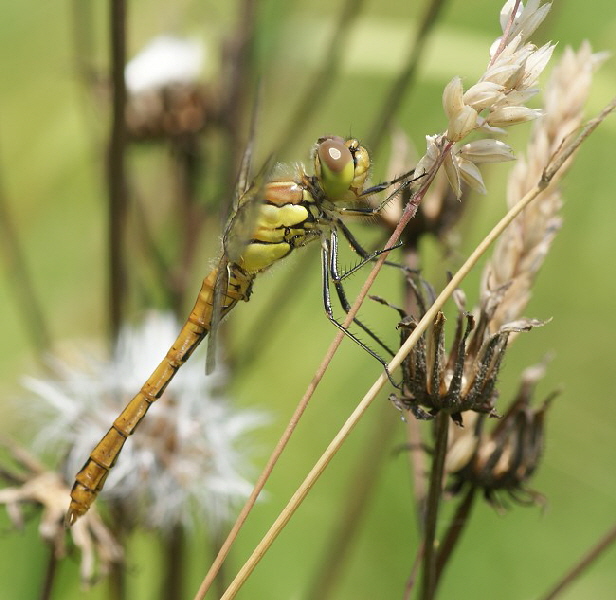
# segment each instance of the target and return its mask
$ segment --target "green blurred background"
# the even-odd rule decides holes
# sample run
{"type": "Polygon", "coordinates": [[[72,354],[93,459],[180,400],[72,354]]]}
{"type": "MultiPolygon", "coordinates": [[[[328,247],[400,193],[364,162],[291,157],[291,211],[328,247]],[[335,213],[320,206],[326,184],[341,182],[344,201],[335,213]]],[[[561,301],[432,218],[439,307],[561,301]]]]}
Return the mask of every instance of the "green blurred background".
{"type": "MultiPolygon", "coordinates": [[[[611,116],[583,147],[564,184],[564,225],[543,268],[526,316],[552,320],[548,326],[516,339],[501,376],[501,400],[512,397],[521,369],[554,353],[536,401],[558,387],[564,390],[549,412],[544,463],[530,485],[547,496],[547,509],[516,507],[502,516],[481,502],[445,577],[441,598],[535,598],[612,525],[616,515],[616,404],[613,391],[616,319],[614,173],[615,121],[611,116]]],[[[0,11],[0,183],[46,323],[56,344],[104,348],[106,325],[106,216],[104,171],[105,105],[80,76],[76,3],[4,3],[0,11]]],[[[239,595],[243,598],[305,598],[330,532],[346,502],[347,481],[370,440],[374,419],[395,420],[392,438],[364,521],[359,524],[335,597],[360,599],[401,598],[415,556],[417,536],[407,458],[392,451],[405,440],[404,424],[382,396],[381,407],[373,407],[239,595]]],[[[259,439],[264,461],[335,333],[321,312],[319,255],[316,246],[307,258],[295,257],[257,280],[253,300],[235,310],[227,326],[236,347],[261,314],[272,320],[275,331],[231,388],[238,404],[269,409],[275,418],[259,439]],[[266,312],[274,290],[301,264],[301,291],[282,315],[266,312]]],[[[314,116],[278,159],[304,161],[313,140],[326,133],[366,137],[382,100],[400,69],[421,8],[416,3],[383,0],[367,2],[346,45],[344,68],[314,116]]],[[[259,2],[258,53],[266,69],[257,139],[261,157],[272,151],[289,113],[322,59],[327,32],[340,10],[341,2],[259,2]]],[[[379,372],[379,364],[345,341],[269,485],[267,499],[258,506],[231,556],[226,572],[233,574],[379,372]]],[[[422,153],[424,135],[445,129],[441,105],[442,87],[456,74],[470,84],[484,71],[488,47],[497,34],[500,3],[451,1],[428,46],[415,87],[407,94],[395,121],[422,153]]],[[[0,428],[19,438],[24,426],[22,376],[37,373],[38,350],[32,343],[15,290],[15,270],[4,260],[0,268],[0,428]]],[[[203,37],[212,54],[236,20],[234,3],[140,1],[129,4],[129,56],[138,51],[151,37],[166,32],[203,37]]],[[[20,532],[12,532],[4,509],[0,509],[0,599],[37,598],[48,554],[38,539],[35,518],[20,532]]],[[[589,38],[594,50],[615,51],[616,10],[611,0],[588,3],[558,1],[535,41],[557,40],[556,54],[589,38]]],[[[422,252],[434,285],[457,266],[504,210],[505,165],[487,173],[488,197],[472,197],[453,259],[444,260],[439,248],[428,242],[422,252]]],[[[130,598],[155,598],[161,555],[145,533],[129,542],[130,598]]],[[[568,600],[613,597],[616,586],[615,553],[613,549],[562,597],[568,600]]],[[[130,154],[130,177],[148,202],[155,202],[166,159],[165,150],[145,149],[130,154]]],[[[79,588],[76,559],[61,564],[54,599],[107,598],[104,583],[87,592],[79,588]]],[[[94,29],[87,32],[94,68],[106,71],[106,6],[91,4],[94,29]]],[[[593,116],[616,92],[614,60],[608,60],[597,75],[587,114],[593,116]]],[[[196,535],[192,541],[186,597],[192,597],[210,559],[196,535]]],[[[207,239],[187,295],[190,301],[216,252],[218,239],[207,239]]],[[[377,292],[397,302],[398,283],[387,275],[377,292]]],[[[383,178],[388,160],[387,143],[376,157],[374,180],[383,178]]],[[[519,152],[524,148],[526,131],[520,126],[507,141],[519,152]]],[[[472,302],[477,298],[477,273],[463,286],[472,302]]],[[[135,320],[150,304],[133,300],[130,316],[135,320]]],[[[145,296],[157,307],[162,303],[152,290],[145,296]]]]}

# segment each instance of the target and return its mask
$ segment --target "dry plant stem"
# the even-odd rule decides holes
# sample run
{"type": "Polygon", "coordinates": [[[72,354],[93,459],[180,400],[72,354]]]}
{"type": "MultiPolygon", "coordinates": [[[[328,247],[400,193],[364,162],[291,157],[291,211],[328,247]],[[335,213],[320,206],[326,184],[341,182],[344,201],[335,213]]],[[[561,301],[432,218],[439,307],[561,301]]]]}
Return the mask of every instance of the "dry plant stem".
{"type": "Polygon", "coordinates": [[[554,179],[557,173],[577,149],[609,114],[616,109],[616,97],[614,97],[599,114],[598,116],[588,122],[582,129],[574,142],[567,146],[563,152],[551,163],[545,169],[542,178],[542,182],[545,186],[554,179]]]}
{"type": "Polygon", "coordinates": [[[48,548],[49,552],[43,585],[39,596],[39,600],[49,600],[52,596],[57,570],[58,562],[56,556],[56,552],[54,547],[51,544],[48,548]]]}
{"type": "Polygon", "coordinates": [[[407,60],[381,108],[380,113],[374,120],[375,124],[367,138],[369,146],[375,153],[389,130],[393,120],[403,99],[404,94],[413,81],[428,37],[438,20],[439,15],[448,0],[432,0],[427,7],[415,36],[414,44],[409,53],[407,60]]]}
{"type": "Polygon", "coordinates": [[[201,176],[203,158],[199,140],[196,136],[190,137],[175,149],[175,163],[178,181],[179,217],[181,248],[180,247],[181,262],[171,274],[173,287],[175,292],[175,302],[174,307],[179,315],[182,311],[184,306],[184,296],[187,281],[193,265],[204,220],[199,201],[199,183],[201,176]]]}
{"type": "Polygon", "coordinates": [[[476,495],[476,489],[472,486],[459,503],[451,523],[439,546],[436,558],[436,585],[440,584],[442,573],[446,565],[452,554],[459,539],[469,521],[469,517],[476,495]]]}
{"type": "MultiPolygon", "coordinates": [[[[424,516],[426,490],[425,473],[427,472],[426,457],[422,447],[422,439],[420,422],[414,418],[408,418],[406,422],[407,437],[409,446],[408,456],[413,480],[413,493],[415,502],[418,531],[423,532],[424,526],[424,516]]],[[[416,239],[411,241],[411,246],[405,245],[404,250],[404,265],[412,270],[419,271],[420,263],[416,239]]],[[[419,310],[416,293],[405,280],[405,310],[409,315],[419,316],[419,310]]]]}
{"type": "Polygon", "coordinates": [[[519,8],[521,0],[516,0],[516,1],[511,12],[505,29],[501,37],[501,41],[496,51],[493,55],[489,64],[491,67],[507,45],[510,40],[509,38],[509,34],[519,8]]]}
{"type": "Polygon", "coordinates": [[[410,575],[405,586],[403,600],[410,600],[412,591],[413,591],[421,563],[421,561],[423,554],[423,541],[420,545],[416,554],[416,557],[412,566],[410,575]]]}
{"type": "Polygon", "coordinates": [[[115,340],[121,325],[126,302],[127,258],[126,237],[127,215],[127,183],[125,163],[125,154],[127,138],[125,112],[127,94],[124,74],[126,59],[126,0],[111,0],[110,5],[110,79],[112,83],[112,118],[108,149],[107,173],[108,195],[108,266],[109,324],[111,340],[115,340]]]}
{"type": "Polygon", "coordinates": [[[186,578],[183,568],[185,561],[185,542],[184,529],[179,526],[175,526],[163,540],[164,548],[164,570],[161,595],[162,600],[180,600],[184,597],[183,584],[186,578]]]}
{"type": "Polygon", "coordinates": [[[278,154],[282,153],[291,143],[297,139],[299,132],[305,129],[310,119],[323,103],[328,93],[334,88],[333,83],[341,67],[345,43],[353,23],[359,16],[363,8],[364,0],[346,0],[333,31],[328,48],[324,51],[324,61],[322,67],[318,69],[307,88],[299,104],[294,111],[274,146],[278,154]]]}
{"type": "MultiPolygon", "coordinates": [[[[540,182],[509,210],[475,249],[433,303],[412,333],[389,364],[390,373],[394,372],[430,325],[447,300],[493,243],[530,202],[538,196],[563,165],[567,157],[571,155],[596,127],[616,106],[616,97],[597,118],[589,122],[575,142],[567,149],[565,156],[554,165],[548,165],[540,182]]],[[[220,600],[229,600],[234,597],[250,574],[294,513],[351,431],[388,380],[384,372],[371,387],[317,462],[274,523],[248,559],[220,600]]],[[[333,341],[282,437],[230,534],[196,595],[195,600],[202,600],[233,541],[251,509],[269,474],[295,426],[295,421],[301,414],[342,340],[344,333],[340,330],[333,341]]],[[[377,261],[344,323],[347,327],[351,322],[388,254],[384,253],[377,261]]],[[[415,214],[417,203],[405,207],[400,223],[391,237],[386,247],[395,242],[410,219],[415,214]]],[[[430,180],[421,188],[424,194],[430,180]]]]}
{"type": "Polygon", "coordinates": [[[616,524],[611,530],[599,540],[597,544],[572,567],[562,578],[546,595],[542,596],[540,600],[552,600],[556,598],[571,584],[589,567],[597,560],[600,555],[616,542],[616,524]]]}
{"type": "Polygon", "coordinates": [[[437,581],[436,576],[436,550],[435,545],[437,520],[439,505],[442,494],[443,478],[445,459],[447,452],[447,445],[449,425],[449,416],[445,411],[441,411],[435,418],[435,443],[426,508],[425,524],[423,540],[422,589],[419,598],[423,600],[432,600],[435,594],[437,581]]]}
{"type": "MultiPolygon", "coordinates": [[[[238,573],[221,600],[229,600],[234,597],[257,564],[294,513],[351,431],[388,380],[386,375],[382,374],[372,386],[319,459],[279,516],[238,573]]],[[[542,180],[508,211],[476,248],[439,295],[389,365],[390,373],[395,371],[433,321],[437,313],[491,245],[523,209],[538,196],[564,163],[562,159],[554,169],[552,164],[547,167],[542,180]]],[[[616,105],[616,98],[609,107],[601,113],[600,117],[589,123],[578,138],[567,150],[569,156],[589,134],[585,131],[594,129],[598,124],[616,105]]],[[[397,239],[400,232],[414,213],[414,208],[407,204],[400,224],[392,236],[393,240],[397,239]]],[[[370,286],[374,277],[386,255],[382,255],[365,283],[370,286]]],[[[350,322],[358,307],[365,285],[346,321],[350,322]]],[[[344,334],[340,331],[329,350],[338,346],[344,334]]],[[[314,387],[312,382],[307,394],[313,394],[314,387]]],[[[329,362],[328,355],[322,364],[329,362]]],[[[204,598],[198,594],[197,599],[204,598]]]]}
{"type": "Polygon", "coordinates": [[[246,112],[250,91],[254,83],[254,55],[255,29],[258,23],[257,14],[257,0],[243,0],[238,3],[237,14],[238,21],[236,27],[234,36],[223,49],[223,71],[230,72],[222,99],[223,111],[220,116],[222,125],[226,134],[228,160],[223,164],[222,183],[223,198],[229,198],[227,206],[221,205],[222,209],[221,214],[225,223],[229,215],[236,185],[237,170],[240,164],[245,145],[242,141],[241,133],[244,121],[242,117],[246,112]]]}
{"type": "Polygon", "coordinates": [[[20,246],[17,230],[13,225],[2,183],[0,179],[0,244],[2,244],[4,259],[6,264],[8,279],[13,285],[18,309],[23,316],[24,323],[29,334],[33,347],[39,351],[39,355],[43,355],[51,346],[51,336],[27,268],[25,259],[20,246]]]}
{"type": "MultiPolygon", "coordinates": [[[[344,336],[344,332],[339,331],[329,348],[322,362],[309,385],[304,395],[298,404],[286,428],[273,451],[265,467],[256,482],[254,488],[232,527],[217,556],[201,584],[194,600],[202,600],[212,584],[240,530],[247,518],[281,454],[284,450],[290,438],[325,372],[344,336]]],[[[351,310],[348,315],[344,325],[348,327],[359,307],[355,311],[351,310]]]]}
{"type": "Polygon", "coordinates": [[[384,403],[379,406],[380,412],[373,421],[373,433],[363,446],[363,451],[357,460],[352,473],[345,487],[346,493],[341,494],[341,503],[338,518],[334,520],[333,531],[328,534],[329,543],[322,555],[319,568],[315,576],[311,578],[311,584],[306,597],[324,600],[335,597],[335,585],[342,573],[348,552],[360,531],[363,517],[379,480],[379,475],[384,459],[389,453],[389,441],[398,423],[398,417],[392,412],[389,404],[384,403]]]}

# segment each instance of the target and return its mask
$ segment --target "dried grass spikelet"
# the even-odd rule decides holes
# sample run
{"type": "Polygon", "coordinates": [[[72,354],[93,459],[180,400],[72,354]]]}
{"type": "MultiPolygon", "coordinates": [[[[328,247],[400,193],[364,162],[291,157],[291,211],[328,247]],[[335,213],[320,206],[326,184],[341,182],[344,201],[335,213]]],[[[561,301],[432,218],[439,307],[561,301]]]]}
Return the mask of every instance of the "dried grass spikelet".
{"type": "MultiPolygon", "coordinates": [[[[532,285],[562,221],[560,214],[562,200],[558,182],[566,170],[562,168],[559,174],[521,215],[517,217],[498,241],[491,258],[483,272],[481,291],[483,295],[508,287],[492,320],[491,328],[494,332],[503,325],[519,317],[529,301],[532,285]]],[[[593,54],[588,43],[584,42],[577,53],[568,47],[553,71],[544,91],[544,112],[542,117],[535,121],[525,156],[519,158],[509,178],[507,196],[508,206],[512,206],[540,181],[545,167],[559,153],[582,123],[582,111],[588,95],[593,73],[605,58],[605,54],[593,54]]]]}
{"type": "Polygon", "coordinates": [[[426,176],[426,181],[430,182],[442,164],[451,187],[457,197],[461,196],[463,182],[476,192],[484,194],[486,190],[478,164],[513,160],[513,150],[502,141],[491,139],[494,134],[505,134],[508,127],[534,119],[542,115],[540,110],[529,108],[525,105],[538,91],[535,85],[552,54],[555,45],[548,43],[539,48],[526,41],[545,17],[552,3],[539,6],[539,0],[530,0],[525,7],[520,4],[517,14],[513,14],[515,3],[511,1],[506,2],[501,12],[501,26],[504,34],[492,44],[490,61],[480,80],[465,91],[461,79],[455,76],[444,89],[442,100],[444,111],[448,121],[447,130],[442,134],[426,136],[427,151],[417,164],[417,174],[426,176]],[[464,143],[471,133],[485,137],[464,143]]]}

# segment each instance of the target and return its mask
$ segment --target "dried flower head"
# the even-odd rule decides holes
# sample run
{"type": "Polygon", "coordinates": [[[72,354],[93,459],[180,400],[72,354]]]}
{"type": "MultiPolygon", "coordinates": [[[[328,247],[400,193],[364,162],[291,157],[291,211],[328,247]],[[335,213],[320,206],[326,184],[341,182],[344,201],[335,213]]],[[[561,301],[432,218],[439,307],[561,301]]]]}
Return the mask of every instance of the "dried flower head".
{"type": "MultiPolygon", "coordinates": [[[[207,378],[198,359],[187,364],[178,375],[176,385],[157,402],[136,438],[130,440],[118,463],[109,476],[102,498],[113,504],[126,519],[128,525],[139,524],[164,530],[179,526],[190,526],[194,520],[206,519],[212,529],[220,527],[228,517],[231,508],[250,493],[252,486],[243,475],[247,470],[244,453],[247,448],[246,433],[265,421],[262,415],[254,411],[233,411],[225,400],[216,394],[224,378],[220,371],[207,378]]],[[[40,431],[37,439],[39,446],[52,447],[67,456],[63,467],[68,481],[81,464],[88,451],[107,429],[119,406],[123,406],[135,388],[174,339],[178,325],[169,314],[150,313],[142,328],[125,327],[122,331],[112,359],[109,363],[91,363],[87,372],[56,362],[57,381],[30,379],[25,384],[42,402],[50,414],[48,423],[40,431]]]]}
{"type": "Polygon", "coordinates": [[[161,36],[154,39],[126,65],[125,75],[128,94],[126,110],[127,127],[129,134],[134,141],[149,141],[166,138],[185,139],[200,132],[214,111],[212,95],[200,80],[205,56],[201,41],[178,38],[170,36],[161,36]]]}
{"type": "MultiPolygon", "coordinates": [[[[17,467],[0,469],[2,478],[13,485],[0,490],[0,504],[5,505],[10,519],[14,526],[19,528],[23,526],[22,507],[29,505],[42,509],[39,527],[39,533],[43,541],[49,544],[53,547],[56,560],[66,556],[66,545],[65,540],[67,532],[64,526],[67,498],[70,490],[59,474],[48,470],[30,453],[8,438],[1,438],[0,444],[8,450],[17,467]]],[[[112,564],[123,561],[123,550],[103,523],[96,510],[92,510],[69,532],[73,542],[81,551],[80,573],[83,584],[90,584],[108,572],[112,564]]]]}
{"type": "Polygon", "coordinates": [[[520,504],[543,503],[543,496],[525,486],[538,466],[543,453],[545,414],[553,395],[538,408],[531,407],[531,400],[535,387],[544,374],[546,366],[542,364],[525,369],[517,395],[505,414],[490,432],[486,432],[485,415],[469,414],[465,429],[456,428],[452,435],[453,439],[446,458],[445,468],[452,478],[450,489],[455,495],[469,487],[482,490],[485,498],[496,508],[506,507],[499,492],[506,492],[511,499],[520,504]]]}
{"type": "MultiPolygon", "coordinates": [[[[402,364],[403,380],[403,392],[401,396],[391,395],[391,399],[398,408],[409,410],[419,419],[432,419],[438,412],[445,411],[457,424],[462,425],[464,411],[470,411],[496,416],[495,403],[498,393],[496,387],[498,375],[511,333],[525,331],[544,324],[538,320],[525,319],[503,325],[495,333],[490,333],[490,322],[502,296],[494,294],[486,298],[475,316],[465,311],[463,295],[459,291],[456,298],[458,303],[458,313],[453,343],[448,356],[445,350],[445,316],[439,311],[432,326],[419,340],[402,364]]],[[[403,318],[399,325],[401,332],[401,343],[404,343],[419,321],[415,317],[406,315],[398,309],[403,318]]],[[[415,286],[422,315],[425,311],[425,303],[415,286]]]]}

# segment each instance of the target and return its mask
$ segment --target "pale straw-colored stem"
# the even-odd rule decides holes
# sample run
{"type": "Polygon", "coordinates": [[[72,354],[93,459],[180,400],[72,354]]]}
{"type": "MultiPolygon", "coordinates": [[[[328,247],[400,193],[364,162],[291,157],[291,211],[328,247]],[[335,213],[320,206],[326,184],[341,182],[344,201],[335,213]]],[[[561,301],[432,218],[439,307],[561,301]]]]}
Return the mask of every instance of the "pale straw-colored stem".
{"type": "MultiPolygon", "coordinates": [[[[389,364],[389,371],[394,372],[430,325],[447,300],[493,243],[505,230],[512,221],[536,198],[556,175],[567,159],[610,112],[616,108],[616,98],[614,98],[598,117],[589,122],[583,129],[578,137],[557,160],[554,164],[547,165],[541,180],[520,200],[506,214],[480,243],[443,290],[389,364]]],[[[374,383],[313,467],[287,504],[236,576],[220,600],[230,600],[234,598],[251,573],[298,508],[310,490],[388,380],[387,376],[384,372],[374,383]]],[[[332,346],[343,337],[338,335],[332,346]]],[[[349,313],[348,322],[354,314],[349,313]]],[[[376,266],[371,275],[378,270],[376,266]]]]}
{"type": "MultiPolygon", "coordinates": [[[[229,600],[233,598],[295,512],[341,446],[388,380],[384,372],[371,387],[304,480],[239,572],[220,600],[229,600]]],[[[511,222],[542,190],[545,184],[542,180],[504,216],[478,246],[440,294],[434,303],[428,310],[415,329],[389,364],[389,372],[394,372],[415,345],[420,337],[432,323],[437,313],[490,246],[502,233],[511,222]]]]}

